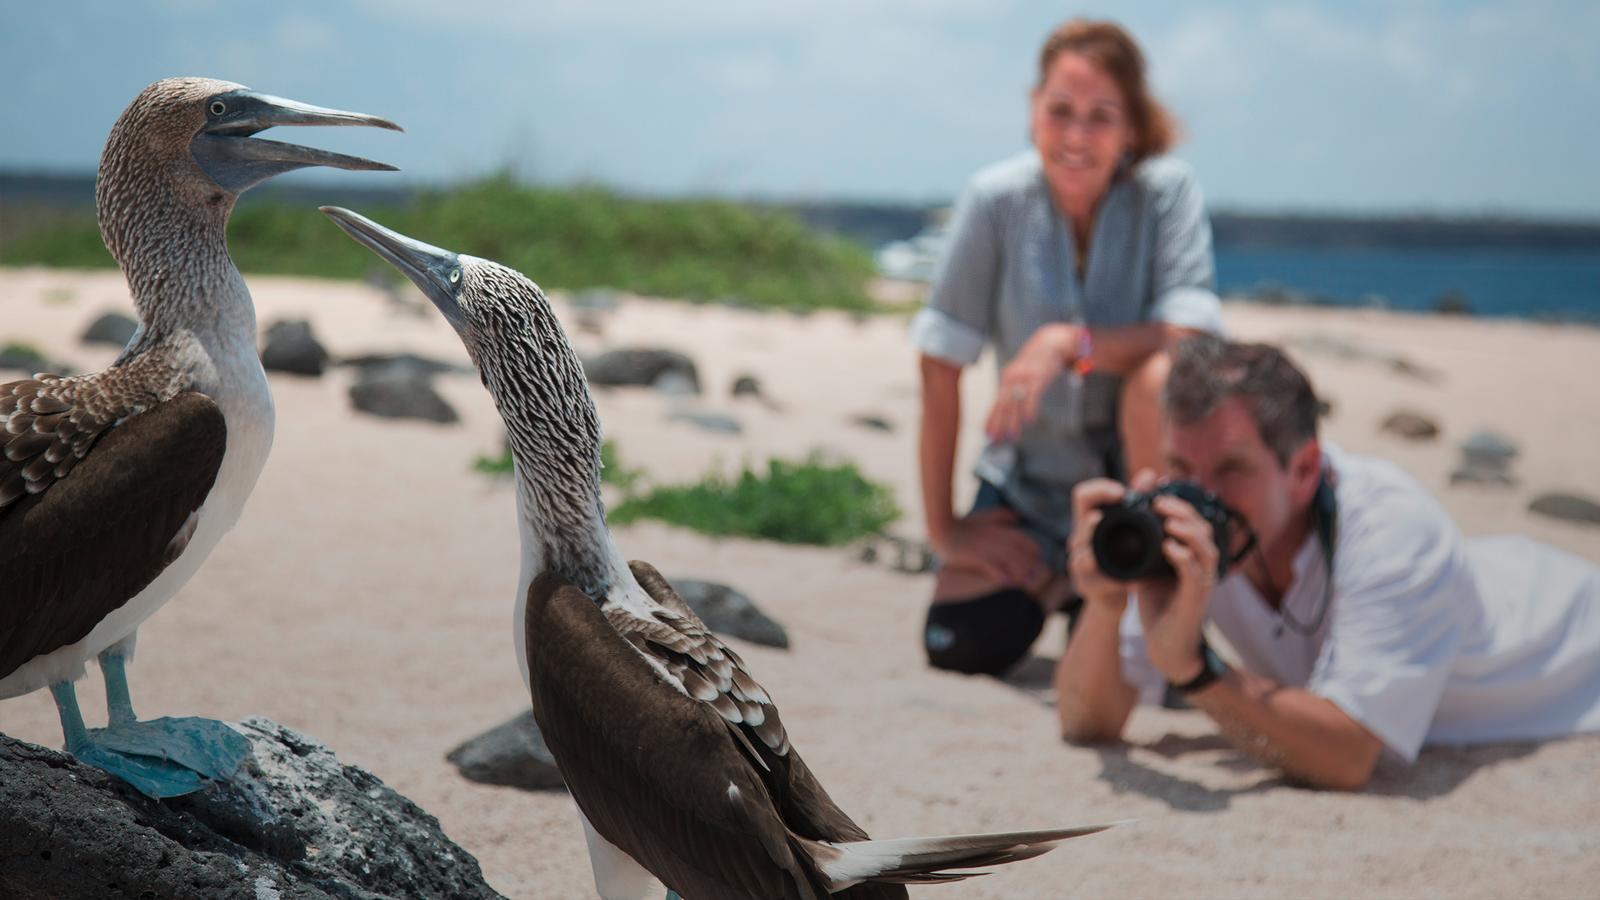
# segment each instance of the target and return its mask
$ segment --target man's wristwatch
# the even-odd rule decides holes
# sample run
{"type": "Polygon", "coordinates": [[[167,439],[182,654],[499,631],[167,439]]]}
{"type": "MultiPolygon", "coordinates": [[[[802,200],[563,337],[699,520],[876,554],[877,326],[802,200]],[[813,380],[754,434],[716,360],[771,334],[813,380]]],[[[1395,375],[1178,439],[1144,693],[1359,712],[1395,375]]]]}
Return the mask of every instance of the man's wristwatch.
{"type": "Polygon", "coordinates": [[[1203,689],[1220,679],[1228,670],[1227,664],[1222,660],[1202,637],[1199,648],[1202,664],[1202,668],[1198,674],[1183,684],[1168,683],[1170,688],[1182,695],[1189,695],[1203,689]]]}

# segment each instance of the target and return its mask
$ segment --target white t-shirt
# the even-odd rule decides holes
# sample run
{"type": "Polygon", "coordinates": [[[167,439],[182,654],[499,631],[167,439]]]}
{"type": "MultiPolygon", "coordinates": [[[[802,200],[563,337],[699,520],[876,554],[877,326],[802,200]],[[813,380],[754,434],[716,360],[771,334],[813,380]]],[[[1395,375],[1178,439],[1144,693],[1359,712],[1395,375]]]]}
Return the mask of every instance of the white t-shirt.
{"type": "MultiPolygon", "coordinates": [[[[1333,594],[1327,601],[1327,570],[1320,541],[1313,531],[1293,560],[1294,580],[1284,597],[1285,615],[1271,608],[1242,573],[1232,572],[1215,588],[1207,614],[1249,671],[1329,699],[1379,737],[1392,755],[1411,763],[1424,742],[1454,744],[1537,738],[1600,730],[1600,569],[1580,558],[1517,535],[1465,540],[1437,502],[1409,476],[1389,462],[1346,454],[1325,443],[1324,456],[1334,473],[1338,511],[1333,594]],[[1284,621],[1311,626],[1325,601],[1330,608],[1309,636],[1284,621]]],[[[1159,702],[1164,681],[1145,654],[1135,599],[1121,623],[1123,674],[1147,702],[1159,702]]]]}

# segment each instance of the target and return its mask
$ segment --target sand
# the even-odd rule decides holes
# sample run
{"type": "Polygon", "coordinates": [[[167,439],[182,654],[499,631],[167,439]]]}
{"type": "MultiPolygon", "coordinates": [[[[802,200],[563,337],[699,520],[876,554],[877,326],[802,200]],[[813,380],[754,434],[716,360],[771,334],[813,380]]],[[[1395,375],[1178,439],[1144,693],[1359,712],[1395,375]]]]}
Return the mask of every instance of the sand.
{"type": "MultiPolygon", "coordinates": [[[[789,652],[734,643],[780,704],[794,743],[841,804],[878,837],[1138,820],[964,885],[920,890],[926,898],[1494,896],[1594,897],[1600,878],[1600,737],[1427,752],[1413,769],[1383,769],[1368,790],[1353,796],[1300,790],[1231,751],[1202,713],[1139,710],[1122,746],[1077,749],[1059,741],[1046,684],[1063,638],[1057,622],[1012,684],[927,670],[917,641],[931,578],[859,561],[856,552],[707,537],[649,522],[619,532],[624,551],[673,575],[723,581],[748,594],[790,629],[789,652]]],[[[439,388],[464,419],[453,427],[352,416],[346,392],[353,373],[339,368],[320,379],[271,375],[278,411],[275,449],[241,522],[182,593],[143,626],[131,680],[140,715],[267,716],[330,744],[345,762],[366,767],[438,817],[447,833],[478,858],[491,884],[514,898],[592,896],[583,840],[569,798],[466,783],[443,758],[454,744],[527,708],[510,642],[517,554],[511,487],[471,470],[475,455],[499,452],[500,423],[474,376],[442,376],[439,388]]],[[[1307,350],[1297,353],[1333,407],[1326,434],[1347,450],[1389,455],[1437,493],[1468,534],[1521,531],[1600,562],[1600,529],[1539,518],[1524,511],[1533,495],[1558,488],[1600,498],[1600,381],[1591,376],[1600,330],[1537,324],[1229,305],[1226,320],[1237,335],[1281,341],[1320,333],[1399,353],[1437,375],[1427,382],[1376,363],[1307,350]],[[1479,427],[1493,427],[1521,444],[1513,488],[1449,486],[1460,439],[1479,427]],[[1417,445],[1379,432],[1380,419],[1402,405],[1434,416],[1443,436],[1417,445]]],[[[902,317],[796,316],[628,298],[581,347],[668,345],[696,359],[707,394],[689,402],[642,390],[610,390],[597,398],[602,420],[626,464],[663,483],[816,449],[856,461],[867,474],[892,485],[906,514],[897,531],[921,535],[914,451],[917,408],[915,365],[902,317]],[[718,434],[666,418],[680,404],[740,419],[743,435],[718,434]],[[734,376],[754,373],[778,408],[728,396],[734,376]],[[896,426],[890,433],[849,424],[855,414],[881,415],[896,426]]],[[[251,276],[262,323],[304,315],[335,356],[403,349],[465,362],[465,354],[440,318],[405,311],[363,284],[251,276]]],[[[85,371],[105,365],[116,351],[76,343],[86,324],[106,308],[129,308],[118,274],[0,269],[0,340],[26,340],[85,371]]],[[[57,717],[46,692],[0,703],[0,731],[59,747],[57,717]]],[[[965,379],[964,467],[977,451],[977,416],[993,390],[986,367],[965,379]]],[[[104,703],[94,674],[79,689],[93,724],[104,703]]]]}

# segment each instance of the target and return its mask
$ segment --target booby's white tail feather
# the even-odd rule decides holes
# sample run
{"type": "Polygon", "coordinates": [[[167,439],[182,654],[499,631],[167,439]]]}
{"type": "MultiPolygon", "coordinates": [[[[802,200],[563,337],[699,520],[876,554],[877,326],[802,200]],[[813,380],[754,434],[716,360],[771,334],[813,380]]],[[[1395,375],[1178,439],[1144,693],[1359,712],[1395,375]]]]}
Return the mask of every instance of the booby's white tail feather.
{"type": "Polygon", "coordinates": [[[847,842],[804,842],[835,893],[862,882],[931,883],[954,881],[985,873],[944,871],[1004,864],[1041,855],[1066,840],[1100,832],[1123,822],[1064,829],[847,842]]]}

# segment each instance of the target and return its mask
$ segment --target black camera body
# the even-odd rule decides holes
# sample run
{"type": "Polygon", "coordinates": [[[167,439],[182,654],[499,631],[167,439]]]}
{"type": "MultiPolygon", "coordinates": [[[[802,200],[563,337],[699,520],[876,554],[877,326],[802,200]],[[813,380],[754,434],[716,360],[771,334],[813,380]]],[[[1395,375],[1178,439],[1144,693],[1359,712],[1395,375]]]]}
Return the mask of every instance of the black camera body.
{"type": "Polygon", "coordinates": [[[1218,551],[1218,580],[1223,577],[1230,562],[1234,514],[1214,495],[1192,482],[1175,481],[1164,484],[1149,492],[1129,492],[1121,501],[1100,506],[1102,517],[1092,536],[1092,548],[1098,568],[1109,577],[1120,581],[1172,577],[1176,574],[1162,552],[1162,544],[1165,538],[1163,519],[1152,507],[1155,499],[1166,494],[1187,501],[1212,527],[1212,536],[1218,551]]]}

